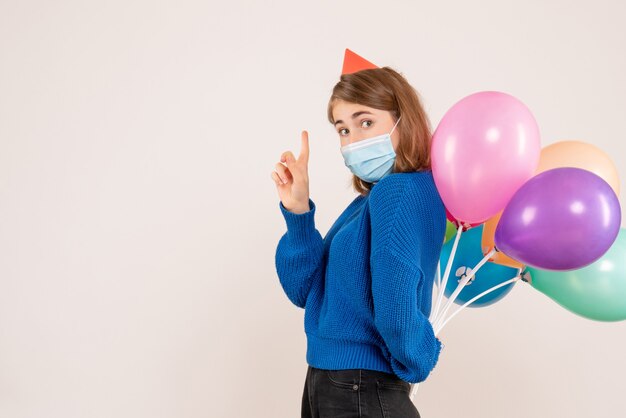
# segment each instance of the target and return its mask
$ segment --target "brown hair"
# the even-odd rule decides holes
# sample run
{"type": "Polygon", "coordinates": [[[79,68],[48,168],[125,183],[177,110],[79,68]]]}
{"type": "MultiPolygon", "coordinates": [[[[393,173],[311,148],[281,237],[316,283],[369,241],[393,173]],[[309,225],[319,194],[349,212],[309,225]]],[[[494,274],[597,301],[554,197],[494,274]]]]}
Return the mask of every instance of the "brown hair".
{"type": "MultiPolygon", "coordinates": [[[[361,70],[354,73],[341,75],[340,80],[334,87],[328,103],[327,114],[329,122],[334,125],[333,110],[336,98],[349,102],[360,104],[377,109],[391,112],[395,123],[401,114],[402,118],[396,128],[400,136],[396,150],[396,156],[392,172],[409,172],[427,170],[431,169],[430,154],[431,141],[432,135],[430,122],[424,110],[418,93],[401,74],[386,65],[385,67],[361,70]]],[[[353,174],[352,183],[353,187],[359,194],[366,195],[371,189],[373,184],[365,181],[353,174]]]]}

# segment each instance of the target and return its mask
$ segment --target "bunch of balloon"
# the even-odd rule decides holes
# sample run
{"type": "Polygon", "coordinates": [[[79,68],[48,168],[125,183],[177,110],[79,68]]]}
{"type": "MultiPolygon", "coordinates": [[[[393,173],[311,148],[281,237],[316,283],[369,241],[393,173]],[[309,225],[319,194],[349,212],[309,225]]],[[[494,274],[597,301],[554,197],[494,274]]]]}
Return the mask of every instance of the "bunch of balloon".
{"type": "Polygon", "coordinates": [[[430,318],[436,335],[456,315],[467,306],[477,307],[490,305],[503,298],[518,280],[526,282],[565,308],[585,318],[601,321],[620,321],[626,318],[626,231],[620,227],[619,178],[611,159],[595,146],[581,141],[563,141],[541,148],[538,128],[531,113],[520,101],[509,95],[497,92],[479,92],[462,99],[447,112],[433,135],[432,152],[432,168],[436,185],[448,212],[448,224],[436,280],[438,291],[436,304],[430,318]],[[464,305],[446,319],[447,311],[454,302],[464,305]],[[456,282],[447,283],[451,270],[455,271],[456,282]],[[446,305],[441,306],[444,293],[448,298],[446,305]],[[442,280],[439,271],[444,264],[445,271],[442,280]]]}

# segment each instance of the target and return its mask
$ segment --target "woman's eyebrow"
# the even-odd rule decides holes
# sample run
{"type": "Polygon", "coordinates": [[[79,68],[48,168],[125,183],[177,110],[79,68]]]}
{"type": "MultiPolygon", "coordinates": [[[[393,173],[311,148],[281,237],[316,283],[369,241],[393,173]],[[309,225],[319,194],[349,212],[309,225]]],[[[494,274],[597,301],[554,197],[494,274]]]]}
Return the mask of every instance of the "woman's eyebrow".
{"type": "MultiPolygon", "coordinates": [[[[352,119],[353,119],[362,114],[370,114],[374,115],[371,112],[367,111],[358,111],[354,113],[353,112],[352,119]]],[[[335,126],[340,123],[344,123],[343,122],[342,120],[337,120],[334,124],[335,126]]]]}

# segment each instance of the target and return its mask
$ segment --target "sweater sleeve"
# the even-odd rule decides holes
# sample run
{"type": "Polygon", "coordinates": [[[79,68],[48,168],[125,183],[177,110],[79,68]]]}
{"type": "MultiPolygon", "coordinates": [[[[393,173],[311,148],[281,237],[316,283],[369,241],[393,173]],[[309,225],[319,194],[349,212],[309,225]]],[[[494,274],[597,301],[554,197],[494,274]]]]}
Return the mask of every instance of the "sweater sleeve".
{"type": "Polygon", "coordinates": [[[300,214],[296,214],[286,209],[279,200],[279,206],[287,226],[287,232],[281,237],[277,246],[275,257],[275,264],[280,283],[289,300],[298,307],[304,308],[309,291],[313,282],[321,278],[323,266],[324,245],[322,236],[316,228],[314,223],[315,203],[309,198],[310,211],[300,214]]]}
{"type": "Polygon", "coordinates": [[[397,376],[406,381],[415,383],[424,381],[435,367],[442,347],[441,341],[435,336],[433,326],[420,309],[418,298],[422,291],[425,276],[422,268],[423,254],[428,252],[422,246],[433,241],[426,235],[430,232],[424,217],[429,216],[427,209],[428,202],[419,203],[423,199],[413,185],[407,185],[391,178],[386,182],[381,182],[371,191],[370,200],[372,243],[370,263],[372,278],[372,290],[375,324],[385,343],[386,354],[393,370],[397,376]]]}

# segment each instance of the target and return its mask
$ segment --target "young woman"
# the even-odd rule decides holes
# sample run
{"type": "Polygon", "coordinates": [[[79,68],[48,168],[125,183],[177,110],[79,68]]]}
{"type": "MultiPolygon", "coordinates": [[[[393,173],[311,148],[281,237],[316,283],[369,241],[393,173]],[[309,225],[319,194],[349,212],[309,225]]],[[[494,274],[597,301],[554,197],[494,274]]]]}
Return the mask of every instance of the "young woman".
{"type": "Polygon", "coordinates": [[[284,151],[272,174],[280,199],[279,205],[288,229],[278,243],[275,261],[280,283],[287,296],[296,306],[305,308],[304,326],[307,339],[307,371],[302,400],[302,417],[420,417],[410,398],[410,384],[424,381],[436,365],[442,346],[428,319],[431,309],[432,287],[445,233],[446,217],[444,206],[435,186],[430,168],[431,127],[417,93],[399,73],[389,67],[363,69],[343,74],[333,90],[328,106],[328,118],[337,131],[343,157],[353,174],[353,187],[359,194],[341,214],[323,238],[314,225],[315,204],[309,196],[308,163],[309,155],[308,132],[302,131],[300,155],[296,159],[291,151],[284,151]]]}

